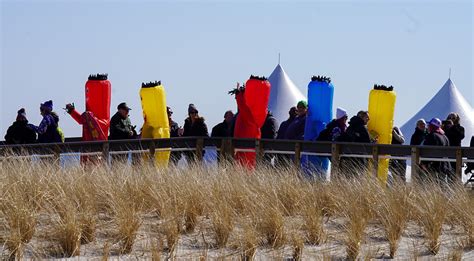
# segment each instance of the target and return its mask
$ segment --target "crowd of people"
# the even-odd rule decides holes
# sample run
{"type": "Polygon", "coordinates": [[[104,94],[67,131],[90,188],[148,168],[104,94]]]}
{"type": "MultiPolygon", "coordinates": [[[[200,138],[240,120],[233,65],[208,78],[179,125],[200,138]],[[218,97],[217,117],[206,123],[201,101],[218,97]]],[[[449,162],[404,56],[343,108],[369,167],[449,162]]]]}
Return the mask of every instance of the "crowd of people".
{"type": "MultiPolygon", "coordinates": [[[[5,136],[5,144],[20,144],[64,142],[64,135],[60,127],[58,114],[53,111],[53,102],[50,100],[40,104],[40,112],[43,118],[38,126],[28,123],[25,108],[18,110],[16,121],[9,127],[5,136]]],[[[451,112],[444,121],[433,117],[428,123],[423,119],[418,120],[410,140],[410,145],[445,146],[461,146],[461,142],[465,137],[464,129],[461,124],[461,119],[457,113],[451,112]]],[[[349,119],[347,112],[342,108],[337,108],[335,117],[317,137],[316,141],[334,141],[364,143],[377,143],[377,134],[369,132],[367,125],[370,120],[369,112],[362,110],[349,119]]],[[[288,119],[279,124],[269,110],[261,131],[261,139],[304,140],[304,134],[308,105],[306,101],[299,101],[296,106],[289,109],[289,115],[288,119]]],[[[184,126],[180,127],[172,118],[173,112],[171,108],[167,106],[167,112],[171,137],[209,137],[208,128],[203,117],[201,117],[197,108],[193,103],[188,105],[188,116],[184,121],[184,126]]],[[[124,101],[117,106],[117,112],[112,116],[110,121],[109,140],[131,139],[140,138],[140,134],[136,131],[129,118],[130,108],[124,101]]],[[[454,181],[455,163],[436,161],[422,161],[420,167],[427,173],[435,173],[440,180],[454,181]]],[[[229,110],[224,113],[223,121],[212,128],[210,137],[232,137],[235,123],[238,114],[229,110]]],[[[404,160],[391,160],[390,169],[392,174],[404,178],[406,165],[404,160]]],[[[405,144],[405,136],[398,127],[394,127],[392,134],[392,144],[405,144]]],[[[176,164],[183,155],[189,160],[193,161],[195,156],[192,152],[172,152],[170,162],[176,164]]],[[[352,164],[356,163],[363,166],[367,163],[365,159],[352,159],[344,158],[352,164]]],[[[278,156],[275,161],[291,160],[291,156],[278,156]]],[[[274,158],[270,155],[266,155],[265,159],[269,162],[274,158]]],[[[473,166],[469,165],[466,172],[473,170],[473,166]]],[[[473,146],[473,138],[471,138],[471,146],[473,146]]]]}

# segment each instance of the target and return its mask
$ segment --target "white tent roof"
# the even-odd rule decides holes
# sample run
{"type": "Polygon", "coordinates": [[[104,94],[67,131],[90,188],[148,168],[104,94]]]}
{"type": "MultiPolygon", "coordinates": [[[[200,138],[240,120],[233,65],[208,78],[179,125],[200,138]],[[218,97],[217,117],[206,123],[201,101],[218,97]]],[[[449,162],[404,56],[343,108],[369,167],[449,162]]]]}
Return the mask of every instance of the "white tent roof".
{"type": "Polygon", "coordinates": [[[271,90],[269,103],[268,107],[278,121],[280,123],[285,120],[289,118],[288,112],[291,107],[296,105],[298,101],[305,99],[305,97],[295,85],[291,80],[283,69],[279,63],[271,74],[268,79],[271,84],[271,90]]]}
{"type": "Polygon", "coordinates": [[[461,119],[461,124],[465,129],[465,137],[461,144],[464,146],[468,146],[472,135],[474,135],[474,111],[471,106],[462,95],[451,80],[449,78],[444,85],[428,103],[417,113],[402,126],[401,129],[406,139],[406,143],[409,143],[411,136],[414,132],[416,121],[422,118],[428,122],[431,118],[436,117],[444,120],[450,112],[455,112],[459,114],[461,119]]]}

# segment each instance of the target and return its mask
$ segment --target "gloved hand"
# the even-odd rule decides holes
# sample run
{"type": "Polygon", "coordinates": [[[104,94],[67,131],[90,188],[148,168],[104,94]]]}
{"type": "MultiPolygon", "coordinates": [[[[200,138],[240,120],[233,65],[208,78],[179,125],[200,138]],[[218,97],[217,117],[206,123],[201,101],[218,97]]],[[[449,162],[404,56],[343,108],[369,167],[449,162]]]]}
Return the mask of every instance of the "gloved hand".
{"type": "Polygon", "coordinates": [[[71,104],[71,103],[67,104],[66,103],[65,109],[68,113],[72,113],[70,112],[75,109],[74,103],[71,104]]]}

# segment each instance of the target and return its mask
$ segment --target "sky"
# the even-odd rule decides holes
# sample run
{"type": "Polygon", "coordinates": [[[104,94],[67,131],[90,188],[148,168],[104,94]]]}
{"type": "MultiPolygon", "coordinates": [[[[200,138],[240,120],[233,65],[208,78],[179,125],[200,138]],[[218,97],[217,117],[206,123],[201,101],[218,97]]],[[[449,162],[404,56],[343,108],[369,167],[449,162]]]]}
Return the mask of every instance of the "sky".
{"type": "Polygon", "coordinates": [[[40,123],[39,104],[52,98],[55,110],[60,114],[60,125],[67,137],[80,137],[82,128],[62,110],[66,103],[73,102],[81,113],[85,107],[84,86],[89,74],[108,73],[112,86],[112,115],[120,102],[126,101],[132,109],[130,116],[133,125],[141,126],[143,122],[139,94],[141,82],[161,80],[166,90],[168,105],[174,109],[173,119],[183,126],[189,103],[194,103],[210,128],[223,120],[224,111],[236,108],[234,98],[226,93],[238,82],[245,82],[251,74],[269,76],[277,64],[280,52],[282,66],[304,95],[312,75],[325,75],[331,77],[335,88],[334,106],[344,107],[352,115],[368,106],[368,93],[375,83],[394,86],[397,93],[395,124],[400,126],[412,116],[435,94],[448,78],[451,67],[451,78],[470,104],[474,105],[473,66],[473,5],[472,1],[272,1],[34,1],[1,1],[0,140],[14,119],[18,108],[25,107],[30,124],[40,123]]]}

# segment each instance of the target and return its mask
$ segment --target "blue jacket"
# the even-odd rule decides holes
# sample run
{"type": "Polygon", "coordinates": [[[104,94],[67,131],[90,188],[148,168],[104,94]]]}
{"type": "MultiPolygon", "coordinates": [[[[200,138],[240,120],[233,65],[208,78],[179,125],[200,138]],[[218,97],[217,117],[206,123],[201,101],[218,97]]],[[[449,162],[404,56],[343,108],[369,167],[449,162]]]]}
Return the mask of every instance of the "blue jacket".
{"type": "Polygon", "coordinates": [[[304,140],[304,134],[306,118],[306,114],[305,116],[299,117],[299,116],[295,118],[293,122],[291,122],[286,131],[285,135],[285,139],[296,140],[304,140]]]}

